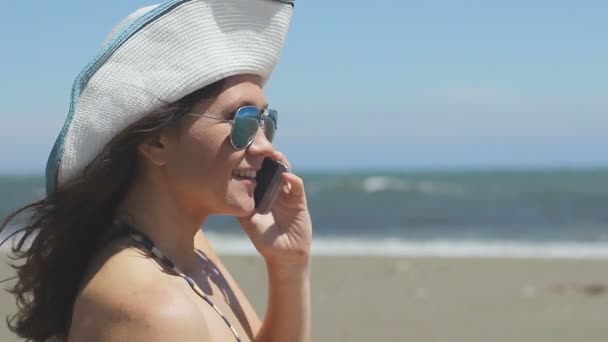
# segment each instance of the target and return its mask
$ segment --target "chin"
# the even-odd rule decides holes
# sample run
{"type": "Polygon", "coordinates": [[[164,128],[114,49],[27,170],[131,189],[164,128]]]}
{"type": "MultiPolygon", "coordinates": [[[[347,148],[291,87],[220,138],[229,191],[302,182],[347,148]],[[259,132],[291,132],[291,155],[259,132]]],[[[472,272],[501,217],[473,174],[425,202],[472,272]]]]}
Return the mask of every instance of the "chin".
{"type": "Polygon", "coordinates": [[[254,213],[255,209],[255,205],[253,201],[254,200],[249,199],[248,200],[242,201],[236,201],[227,205],[230,209],[230,211],[229,215],[235,216],[238,217],[248,216],[254,213]]]}

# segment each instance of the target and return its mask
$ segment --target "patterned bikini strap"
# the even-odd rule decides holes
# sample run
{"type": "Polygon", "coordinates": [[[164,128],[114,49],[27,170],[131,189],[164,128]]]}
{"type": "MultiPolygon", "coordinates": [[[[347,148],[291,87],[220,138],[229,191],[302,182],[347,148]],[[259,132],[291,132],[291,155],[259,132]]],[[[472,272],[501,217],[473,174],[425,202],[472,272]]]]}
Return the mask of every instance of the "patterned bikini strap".
{"type": "Polygon", "coordinates": [[[242,341],[234,326],[211,299],[211,298],[202,291],[192,278],[188,276],[183,272],[168,258],[157,248],[150,238],[130,227],[130,236],[139,243],[150,253],[155,257],[166,267],[172,270],[177,275],[186,280],[195,293],[208,303],[222,318],[234,335],[237,341],[238,342],[242,341]]]}

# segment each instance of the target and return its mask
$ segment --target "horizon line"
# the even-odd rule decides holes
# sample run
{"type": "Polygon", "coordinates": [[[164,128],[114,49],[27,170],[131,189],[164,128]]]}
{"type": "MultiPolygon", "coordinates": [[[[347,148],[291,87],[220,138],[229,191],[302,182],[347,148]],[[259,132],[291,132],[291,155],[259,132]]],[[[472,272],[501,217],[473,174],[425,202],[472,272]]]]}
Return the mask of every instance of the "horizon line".
{"type": "MultiPolygon", "coordinates": [[[[355,166],[345,167],[341,166],[331,167],[304,167],[296,169],[298,173],[348,173],[346,172],[357,173],[388,172],[425,173],[426,172],[454,172],[458,173],[475,172],[489,173],[494,172],[591,172],[597,172],[608,171],[608,163],[604,164],[592,165],[547,165],[543,164],[529,165],[470,165],[464,166],[460,165],[456,166],[417,166],[413,167],[389,165],[377,166],[355,166]]],[[[44,178],[44,171],[22,170],[0,170],[0,177],[37,177],[44,178]]]]}

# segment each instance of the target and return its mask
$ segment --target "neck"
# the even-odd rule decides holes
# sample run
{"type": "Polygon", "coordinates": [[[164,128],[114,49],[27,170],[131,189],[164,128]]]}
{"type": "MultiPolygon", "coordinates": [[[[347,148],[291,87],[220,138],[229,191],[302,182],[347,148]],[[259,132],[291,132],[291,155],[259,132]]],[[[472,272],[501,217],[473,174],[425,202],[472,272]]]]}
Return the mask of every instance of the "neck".
{"type": "Polygon", "coordinates": [[[117,212],[117,218],[124,222],[129,224],[142,233],[148,236],[160,250],[168,258],[184,272],[190,273],[197,268],[198,263],[194,248],[194,238],[205,220],[207,215],[183,202],[175,191],[159,182],[152,182],[141,179],[134,183],[119,206],[117,212]]]}

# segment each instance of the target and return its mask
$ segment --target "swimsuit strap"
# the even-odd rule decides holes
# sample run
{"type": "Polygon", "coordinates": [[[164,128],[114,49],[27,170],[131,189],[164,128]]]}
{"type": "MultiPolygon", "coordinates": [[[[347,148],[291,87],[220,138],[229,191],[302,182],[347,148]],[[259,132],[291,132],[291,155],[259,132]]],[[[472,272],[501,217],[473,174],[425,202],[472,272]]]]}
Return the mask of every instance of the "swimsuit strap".
{"type": "Polygon", "coordinates": [[[166,267],[173,271],[177,275],[186,280],[195,293],[203,299],[219,314],[230,329],[238,342],[242,341],[235,328],[225,315],[221,311],[217,305],[213,302],[209,296],[204,293],[194,281],[193,279],[182,272],[170,259],[163,255],[161,251],[156,246],[153,241],[146,236],[126,224],[121,222],[123,226],[127,225],[126,228],[130,228],[130,236],[139,243],[150,253],[155,257],[166,267]]]}

